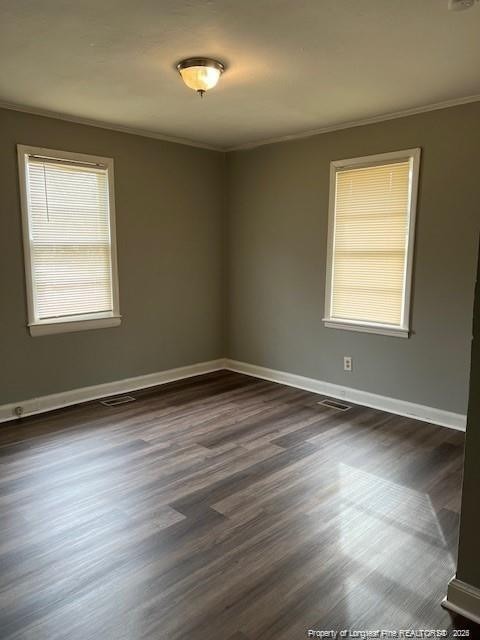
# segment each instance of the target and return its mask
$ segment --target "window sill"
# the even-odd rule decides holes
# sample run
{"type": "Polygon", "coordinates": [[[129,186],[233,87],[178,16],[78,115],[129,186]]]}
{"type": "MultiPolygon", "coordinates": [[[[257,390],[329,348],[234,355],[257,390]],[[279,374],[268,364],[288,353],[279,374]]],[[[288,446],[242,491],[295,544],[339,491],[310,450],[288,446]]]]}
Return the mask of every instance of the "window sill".
{"type": "Polygon", "coordinates": [[[121,322],[121,316],[99,316],[95,317],[87,317],[71,319],[64,318],[54,319],[29,324],[29,328],[31,336],[38,336],[74,332],[119,326],[121,322]]]}
{"type": "Polygon", "coordinates": [[[387,325],[372,323],[350,321],[346,321],[337,319],[331,319],[325,318],[323,320],[325,327],[330,328],[346,330],[351,331],[364,332],[394,337],[409,338],[409,329],[387,325]]]}

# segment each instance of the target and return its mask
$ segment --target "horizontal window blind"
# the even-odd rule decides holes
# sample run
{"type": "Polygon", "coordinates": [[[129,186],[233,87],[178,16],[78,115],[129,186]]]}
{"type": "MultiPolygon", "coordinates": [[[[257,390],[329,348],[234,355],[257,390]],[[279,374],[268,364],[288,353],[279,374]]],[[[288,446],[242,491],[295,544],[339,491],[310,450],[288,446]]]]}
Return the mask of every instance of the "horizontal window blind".
{"type": "Polygon", "coordinates": [[[409,219],[410,179],[410,160],[406,160],[382,165],[337,170],[336,181],[331,303],[331,314],[333,318],[401,326],[402,322],[409,219]]]}
{"type": "Polygon", "coordinates": [[[26,181],[28,205],[30,252],[35,318],[39,320],[113,312],[111,241],[108,172],[106,168],[93,165],[85,165],[30,156],[26,160],[26,181]]]}

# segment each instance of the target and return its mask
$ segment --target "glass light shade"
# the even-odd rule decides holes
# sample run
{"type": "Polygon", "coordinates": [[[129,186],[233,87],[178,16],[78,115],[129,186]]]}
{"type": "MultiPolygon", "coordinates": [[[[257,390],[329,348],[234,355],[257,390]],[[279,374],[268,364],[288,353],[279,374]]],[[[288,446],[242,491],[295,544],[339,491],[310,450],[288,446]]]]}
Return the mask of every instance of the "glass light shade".
{"type": "Polygon", "coordinates": [[[205,91],[214,87],[218,82],[221,73],[219,69],[201,66],[194,66],[179,70],[180,71],[182,78],[188,87],[197,91],[205,91]]]}
{"type": "Polygon", "coordinates": [[[177,68],[186,86],[198,92],[202,95],[206,91],[216,86],[221,75],[224,70],[224,65],[215,60],[204,58],[191,58],[178,63],[177,68]]]}

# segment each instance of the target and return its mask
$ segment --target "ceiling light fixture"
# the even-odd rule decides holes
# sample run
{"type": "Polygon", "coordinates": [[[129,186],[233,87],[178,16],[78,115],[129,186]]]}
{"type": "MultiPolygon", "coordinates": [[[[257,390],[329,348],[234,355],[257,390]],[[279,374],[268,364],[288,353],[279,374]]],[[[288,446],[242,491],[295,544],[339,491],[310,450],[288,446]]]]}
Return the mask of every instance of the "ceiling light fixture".
{"type": "Polygon", "coordinates": [[[189,58],[178,63],[176,67],[182,78],[186,86],[196,91],[202,98],[206,91],[216,86],[221,75],[225,69],[225,65],[216,60],[208,58],[189,58]]]}

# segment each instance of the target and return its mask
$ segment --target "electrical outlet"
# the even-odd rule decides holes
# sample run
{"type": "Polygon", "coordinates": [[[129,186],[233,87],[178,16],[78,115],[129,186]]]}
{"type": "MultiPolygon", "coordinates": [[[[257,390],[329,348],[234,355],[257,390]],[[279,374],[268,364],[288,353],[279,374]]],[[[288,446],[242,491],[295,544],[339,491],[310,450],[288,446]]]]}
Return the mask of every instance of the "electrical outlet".
{"type": "Polygon", "coordinates": [[[344,371],[352,372],[352,357],[349,356],[345,356],[344,359],[344,371]]]}

